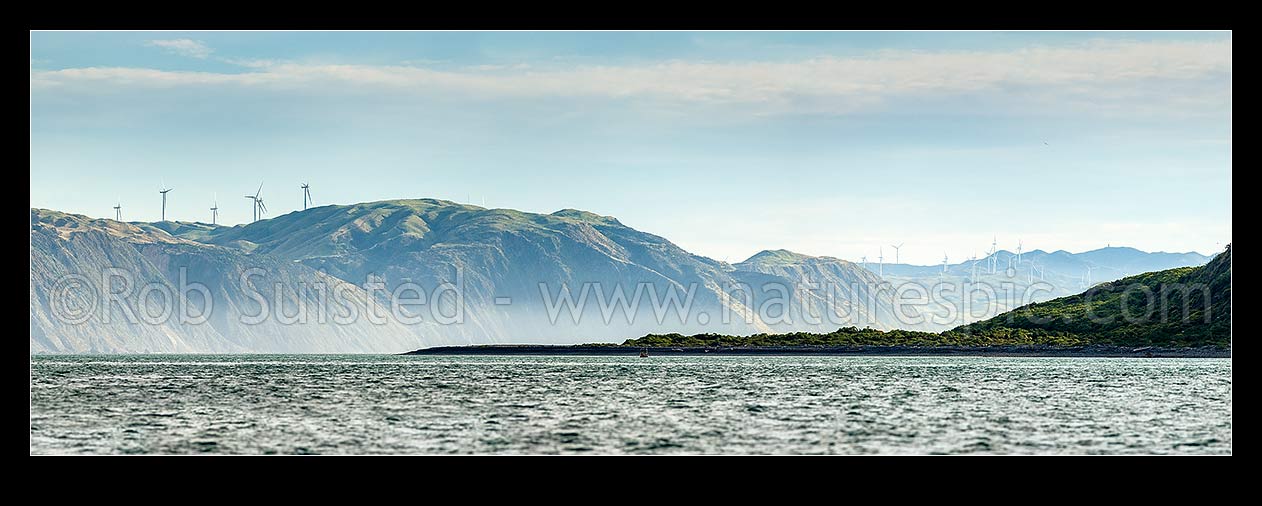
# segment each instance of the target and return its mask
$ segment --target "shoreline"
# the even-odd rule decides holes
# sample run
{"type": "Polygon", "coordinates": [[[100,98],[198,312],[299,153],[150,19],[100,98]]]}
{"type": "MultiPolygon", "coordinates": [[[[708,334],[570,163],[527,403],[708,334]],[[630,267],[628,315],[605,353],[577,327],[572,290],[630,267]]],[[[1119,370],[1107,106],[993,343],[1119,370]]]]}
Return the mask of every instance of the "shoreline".
{"type": "MultiPolygon", "coordinates": [[[[951,346],[922,347],[918,346],[805,346],[761,347],[651,347],[647,348],[650,357],[657,356],[964,356],[989,357],[1120,357],[1143,358],[1231,358],[1231,348],[1203,347],[1192,348],[1130,347],[1095,345],[1067,347],[1030,345],[1026,346],[993,346],[985,347],[951,346]]],[[[407,352],[400,355],[436,355],[567,356],[637,356],[645,348],[610,344],[606,345],[481,345],[432,347],[407,352]]]]}

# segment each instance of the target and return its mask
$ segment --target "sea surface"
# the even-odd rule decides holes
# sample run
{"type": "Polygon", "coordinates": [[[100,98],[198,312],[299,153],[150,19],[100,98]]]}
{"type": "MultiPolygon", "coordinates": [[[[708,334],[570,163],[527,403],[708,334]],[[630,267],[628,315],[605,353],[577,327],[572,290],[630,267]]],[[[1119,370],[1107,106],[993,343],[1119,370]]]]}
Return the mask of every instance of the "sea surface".
{"type": "Polygon", "coordinates": [[[153,355],[147,356],[35,356],[31,362],[31,454],[239,453],[244,454],[1032,454],[1231,454],[1231,359],[883,357],[698,357],[380,356],[153,355]]]}

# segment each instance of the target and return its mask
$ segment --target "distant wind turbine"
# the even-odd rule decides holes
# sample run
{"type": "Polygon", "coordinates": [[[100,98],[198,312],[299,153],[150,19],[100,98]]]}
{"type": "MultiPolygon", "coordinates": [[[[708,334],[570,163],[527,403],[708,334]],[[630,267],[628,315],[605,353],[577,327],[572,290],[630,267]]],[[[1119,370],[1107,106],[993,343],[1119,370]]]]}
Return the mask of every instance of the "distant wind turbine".
{"type": "Polygon", "coordinates": [[[997,236],[992,238],[992,246],[989,255],[990,271],[991,274],[995,274],[997,271],[997,236]]]}
{"type": "Polygon", "coordinates": [[[252,200],[253,220],[252,222],[257,222],[259,218],[259,210],[261,203],[260,194],[263,183],[261,182],[256,194],[252,195],[247,195],[244,197],[252,200]]]}
{"type": "Polygon", "coordinates": [[[303,191],[303,210],[306,210],[308,208],[308,204],[311,199],[309,188],[309,184],[305,182],[300,186],[303,191]]]}
{"type": "Polygon", "coordinates": [[[1023,244],[1022,242],[1019,238],[1018,242],[1017,253],[1017,263],[1019,267],[1022,258],[1022,254],[1023,244]]]}
{"type": "Polygon", "coordinates": [[[881,247],[879,251],[878,260],[878,275],[883,277],[883,247],[881,247]]]}
{"type": "Polygon", "coordinates": [[[944,254],[942,266],[942,273],[945,274],[948,270],[948,256],[946,252],[944,252],[944,254]]]}
{"type": "Polygon", "coordinates": [[[119,200],[113,208],[115,211],[115,220],[121,222],[121,199],[119,200]]]}
{"type": "Polygon", "coordinates": [[[160,189],[159,192],[162,196],[162,204],[161,221],[165,221],[165,209],[167,201],[167,193],[173,190],[171,188],[164,189],[160,189]]]}
{"type": "Polygon", "coordinates": [[[900,262],[899,258],[899,254],[901,247],[906,243],[901,243],[898,245],[890,245],[894,248],[895,252],[895,264],[899,264],[900,262]]]}
{"type": "Polygon", "coordinates": [[[217,213],[218,209],[217,200],[217,193],[214,202],[210,209],[212,212],[212,225],[217,224],[217,213]]]}
{"type": "Polygon", "coordinates": [[[1032,283],[1034,275],[1037,271],[1040,281],[1044,281],[1044,271],[1042,266],[1032,261],[1031,264],[1028,277],[1030,283],[1032,283]]]}

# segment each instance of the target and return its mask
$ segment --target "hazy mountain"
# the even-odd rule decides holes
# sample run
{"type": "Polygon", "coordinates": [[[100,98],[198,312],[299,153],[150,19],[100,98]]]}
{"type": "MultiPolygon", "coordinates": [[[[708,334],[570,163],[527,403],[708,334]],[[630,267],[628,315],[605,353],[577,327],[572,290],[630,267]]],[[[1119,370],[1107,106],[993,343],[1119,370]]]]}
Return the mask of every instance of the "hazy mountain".
{"type": "MultiPolygon", "coordinates": [[[[430,289],[444,282],[463,282],[467,321],[444,330],[455,339],[471,342],[539,342],[613,340],[666,327],[700,331],[758,332],[814,328],[811,318],[793,318],[805,309],[818,316],[827,304],[786,294],[789,319],[781,318],[780,306],[768,301],[782,293],[762,290],[768,283],[794,287],[802,273],[764,268],[757,256],[735,267],[687,252],[664,238],[627,227],[614,218],[571,209],[545,214],[486,208],[432,199],[416,199],[314,208],[241,227],[218,230],[208,240],[212,243],[293,260],[358,284],[373,274],[392,288],[409,281],[430,289]],[[682,311],[668,312],[660,322],[651,300],[666,304],[672,294],[682,303],[692,289],[692,310],[683,322],[678,317],[682,311]],[[564,288],[577,302],[587,300],[576,325],[566,312],[549,311],[564,288]],[[615,304],[602,313],[598,300],[614,298],[620,292],[631,303],[639,299],[639,309],[628,312],[615,304]],[[750,301],[736,288],[744,283],[752,287],[750,301]],[[496,298],[511,298],[512,304],[496,305],[496,298]],[[587,299],[579,298],[585,286],[590,291],[587,299]],[[549,295],[543,295],[539,283],[545,283],[549,295]],[[752,314],[765,305],[767,314],[752,314]],[[645,291],[635,298],[637,288],[645,291]]],[[[811,263],[813,269],[829,266],[818,276],[875,283],[880,281],[847,262],[831,260],[811,263]]],[[[884,329],[898,324],[889,317],[888,294],[875,297],[883,308],[869,324],[884,329]]]]}
{"type": "Polygon", "coordinates": [[[1075,254],[1062,250],[1051,252],[1035,250],[1019,254],[1004,250],[972,261],[943,265],[923,266],[869,262],[863,266],[871,271],[883,273],[883,278],[896,287],[908,284],[929,287],[940,284],[952,285],[955,289],[942,291],[938,299],[953,306],[959,317],[929,324],[929,330],[942,331],[961,324],[986,319],[1033,301],[1044,301],[1081,292],[1093,285],[1145,272],[1181,267],[1203,265],[1211,258],[1197,253],[1150,253],[1127,247],[1109,247],[1075,254]],[[980,291],[972,289],[984,285],[980,291]]]}
{"type": "Polygon", "coordinates": [[[388,322],[379,326],[361,322],[344,325],[332,321],[333,310],[352,308],[362,314],[370,307],[385,311],[357,287],[303,265],[175,237],[156,227],[91,218],[41,209],[31,209],[30,348],[32,352],[111,353],[115,352],[194,353],[239,352],[390,352],[435,342],[417,330],[388,322]],[[311,314],[305,323],[300,319],[270,318],[258,324],[242,324],[243,316],[257,315],[262,305],[250,293],[281,303],[268,306],[292,316],[311,314]],[[338,306],[313,291],[319,285],[344,292],[338,306]],[[210,302],[209,320],[197,322],[208,300],[202,291],[180,289],[196,284],[206,287],[210,302]],[[249,291],[241,282],[241,273],[257,267],[259,275],[248,278],[249,291]],[[322,325],[315,318],[321,309],[330,318],[322,325]],[[121,303],[108,301],[107,293],[119,293],[121,303]],[[76,320],[84,309],[89,311],[85,322],[76,320]],[[85,283],[76,287],[66,284],[75,280],[85,283]],[[145,322],[145,314],[155,318],[145,322]]]}
{"type": "MultiPolygon", "coordinates": [[[[978,271],[984,274],[989,273],[992,265],[999,271],[1006,270],[1010,264],[1018,276],[1026,276],[1033,267],[1037,278],[1039,268],[1044,271],[1043,276],[1083,281],[1090,267],[1092,283],[1108,281],[1135,274],[1173,268],[1204,265],[1213,257],[1193,252],[1180,253],[1146,252],[1131,247],[1108,247],[1079,253],[1072,253],[1062,250],[1051,252],[1036,250],[1021,253],[1018,263],[1018,254],[1004,250],[977,259],[978,271]]],[[[922,278],[937,277],[944,273],[943,265],[879,264],[875,262],[869,262],[863,267],[875,273],[880,271],[884,277],[922,278]]],[[[973,272],[973,261],[946,264],[945,275],[968,276],[973,272]]]]}
{"type": "Polygon", "coordinates": [[[654,331],[720,331],[740,334],[835,328],[843,324],[889,328],[898,327],[889,293],[869,289],[881,280],[850,262],[778,252],[763,253],[734,266],[688,253],[664,238],[632,229],[612,218],[574,209],[539,215],[504,209],[487,209],[428,198],[320,207],[234,227],[178,222],[128,224],[32,209],[32,351],[404,351],[424,346],[455,343],[616,341],[654,331]],[[205,325],[64,325],[50,316],[49,299],[59,274],[83,273],[95,278],[109,266],[134,270],[164,285],[177,285],[180,266],[214,290],[216,318],[205,325]],[[254,282],[262,293],[279,281],[282,292],[305,302],[306,285],[325,279],[354,286],[361,305],[389,312],[389,294],[397,289],[410,299],[424,293],[425,302],[395,309],[422,324],[375,327],[349,325],[328,336],[312,329],[261,326],[257,329],[236,329],[229,323],[250,312],[237,307],[253,301],[239,279],[240,272],[254,266],[268,275],[254,282]],[[813,291],[799,287],[799,283],[836,284],[836,290],[813,291]],[[829,310],[852,318],[828,318],[829,310]]]}
{"type": "Polygon", "coordinates": [[[798,304],[827,323],[818,325],[786,325],[782,331],[809,331],[811,327],[834,328],[844,323],[883,329],[892,328],[921,329],[928,326],[917,321],[918,314],[914,307],[908,307],[900,317],[893,306],[890,292],[880,290],[881,278],[853,263],[830,257],[813,257],[781,249],[763,251],[740,263],[733,265],[733,275],[740,279],[753,281],[747,273],[758,273],[785,279],[801,288],[798,304]],[[851,315],[855,316],[852,322],[828,322],[827,315],[851,315]]]}

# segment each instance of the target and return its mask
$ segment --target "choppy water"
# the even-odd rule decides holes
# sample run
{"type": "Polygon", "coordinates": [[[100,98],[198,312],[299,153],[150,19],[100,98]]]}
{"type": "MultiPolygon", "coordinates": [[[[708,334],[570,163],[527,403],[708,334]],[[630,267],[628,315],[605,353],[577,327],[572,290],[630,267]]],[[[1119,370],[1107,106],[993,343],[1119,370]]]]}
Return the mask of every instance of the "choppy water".
{"type": "Polygon", "coordinates": [[[38,356],[31,361],[31,453],[681,453],[1149,453],[1218,454],[1231,452],[1231,371],[1228,359],[930,358],[862,357],[425,357],[386,356],[38,356]]]}

